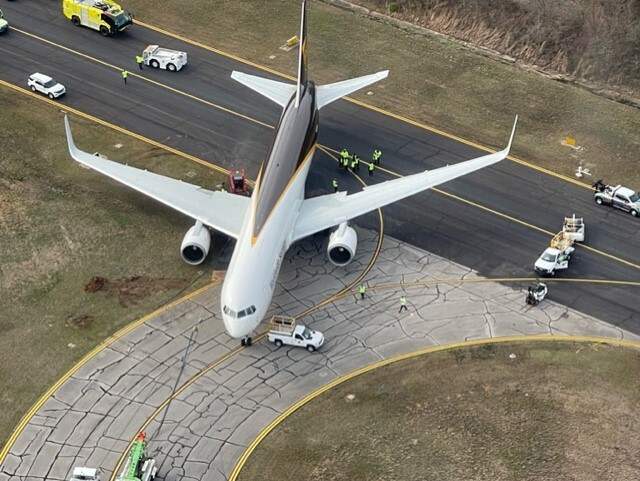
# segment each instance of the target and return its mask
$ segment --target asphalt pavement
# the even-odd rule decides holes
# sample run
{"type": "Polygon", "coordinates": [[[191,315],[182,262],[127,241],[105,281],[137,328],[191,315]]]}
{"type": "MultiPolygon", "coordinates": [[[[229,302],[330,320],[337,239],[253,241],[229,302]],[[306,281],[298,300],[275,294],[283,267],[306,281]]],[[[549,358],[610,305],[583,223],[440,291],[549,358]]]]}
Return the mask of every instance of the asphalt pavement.
{"type": "MultiPolygon", "coordinates": [[[[1,79],[26,88],[26,77],[35,71],[50,74],[66,85],[68,94],[59,101],[62,109],[67,105],[228,169],[244,167],[252,178],[256,176],[280,113],[279,107],[229,78],[233,69],[273,77],[239,61],[135,25],[122,35],[106,38],[89,29],[74,27],[61,13],[58,3],[47,2],[3,4],[3,9],[13,28],[0,42],[1,79]],[[189,52],[189,65],[178,74],[150,69],[138,71],[134,56],[150,43],[189,52]],[[127,68],[131,74],[125,87],[118,69],[127,68]]],[[[567,215],[584,216],[587,228],[586,245],[616,258],[578,247],[568,271],[557,274],[559,278],[600,279],[640,282],[640,222],[627,214],[595,205],[588,189],[508,160],[446,184],[441,189],[466,201],[462,201],[432,190],[385,208],[385,234],[454,261],[490,278],[531,277],[534,262],[567,215]]],[[[485,153],[474,147],[348,101],[339,101],[321,111],[319,142],[338,151],[344,146],[366,159],[375,146],[383,151],[382,166],[401,176],[469,159],[485,153]]],[[[572,282],[553,284],[553,300],[634,332],[640,332],[640,315],[637,308],[638,286],[572,282]]],[[[331,178],[338,173],[334,161],[318,151],[307,185],[309,195],[329,193],[331,178]]],[[[339,173],[340,188],[355,191],[362,187],[350,175],[339,173]]],[[[368,215],[355,220],[358,226],[374,228],[375,217],[368,215]]],[[[379,169],[365,181],[379,182],[393,177],[379,169]]],[[[492,120],[505,125],[505,144],[512,118],[492,120]]],[[[386,83],[392,88],[393,71],[386,83]]],[[[90,151],[92,146],[79,146],[90,151]]]]}

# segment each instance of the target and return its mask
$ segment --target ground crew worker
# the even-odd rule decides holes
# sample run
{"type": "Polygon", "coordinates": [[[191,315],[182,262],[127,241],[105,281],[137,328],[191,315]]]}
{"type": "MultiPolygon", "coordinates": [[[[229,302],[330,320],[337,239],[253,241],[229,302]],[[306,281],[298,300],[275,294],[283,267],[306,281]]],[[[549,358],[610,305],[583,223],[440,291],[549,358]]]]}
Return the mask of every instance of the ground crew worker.
{"type": "Polygon", "coordinates": [[[143,57],[139,55],[136,55],[135,58],[140,70],[144,69],[143,68],[143,57]]]}
{"type": "Polygon", "coordinates": [[[381,164],[380,163],[380,160],[382,153],[379,149],[375,149],[373,152],[372,156],[373,162],[377,165],[381,164]]]}
{"type": "Polygon", "coordinates": [[[340,166],[345,167],[345,164],[348,159],[349,155],[349,154],[346,148],[343,148],[340,154],[340,166]]]}
{"type": "Polygon", "coordinates": [[[347,156],[343,158],[343,164],[342,164],[344,169],[348,171],[349,165],[350,156],[347,155],[347,156]]]}
{"type": "Polygon", "coordinates": [[[358,155],[354,153],[353,155],[351,168],[352,168],[353,171],[359,170],[359,165],[360,159],[358,155]]]}
{"type": "Polygon", "coordinates": [[[369,176],[372,176],[373,174],[374,168],[374,164],[375,163],[371,162],[368,164],[368,168],[369,176]]]}
{"type": "Polygon", "coordinates": [[[399,313],[402,312],[403,309],[408,311],[408,309],[406,305],[406,297],[403,295],[401,295],[399,301],[400,306],[399,313]]]}
{"type": "Polygon", "coordinates": [[[128,72],[126,70],[122,70],[121,73],[121,75],[123,79],[125,86],[127,83],[127,78],[128,72]]]}
{"type": "Polygon", "coordinates": [[[332,181],[332,185],[334,189],[334,192],[337,192],[338,190],[338,181],[334,178],[332,181]]]}
{"type": "Polygon", "coordinates": [[[360,284],[362,285],[359,285],[358,290],[360,294],[362,299],[364,299],[366,290],[366,286],[364,284],[360,284]]]}

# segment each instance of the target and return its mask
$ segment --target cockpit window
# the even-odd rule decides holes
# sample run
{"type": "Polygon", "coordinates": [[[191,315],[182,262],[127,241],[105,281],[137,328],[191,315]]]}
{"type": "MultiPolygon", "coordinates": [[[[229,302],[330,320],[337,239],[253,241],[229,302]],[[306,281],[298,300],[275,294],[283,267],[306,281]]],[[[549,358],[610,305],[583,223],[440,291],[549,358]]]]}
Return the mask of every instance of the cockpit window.
{"type": "Polygon", "coordinates": [[[223,308],[223,312],[227,315],[234,318],[242,318],[252,314],[256,312],[257,308],[253,305],[245,309],[238,312],[237,312],[225,305],[223,308]]]}
{"type": "Polygon", "coordinates": [[[223,312],[231,317],[236,318],[237,318],[237,312],[225,305],[223,308],[223,312]]]}

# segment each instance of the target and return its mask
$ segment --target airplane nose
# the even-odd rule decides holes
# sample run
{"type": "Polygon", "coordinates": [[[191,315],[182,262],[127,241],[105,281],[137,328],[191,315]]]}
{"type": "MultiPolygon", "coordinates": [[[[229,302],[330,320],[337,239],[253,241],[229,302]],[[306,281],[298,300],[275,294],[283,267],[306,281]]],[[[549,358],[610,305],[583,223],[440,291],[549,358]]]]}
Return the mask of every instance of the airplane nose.
{"type": "Polygon", "coordinates": [[[223,314],[223,321],[225,328],[230,336],[234,338],[239,339],[250,335],[253,329],[253,328],[249,323],[239,319],[235,319],[227,315],[223,314]]]}

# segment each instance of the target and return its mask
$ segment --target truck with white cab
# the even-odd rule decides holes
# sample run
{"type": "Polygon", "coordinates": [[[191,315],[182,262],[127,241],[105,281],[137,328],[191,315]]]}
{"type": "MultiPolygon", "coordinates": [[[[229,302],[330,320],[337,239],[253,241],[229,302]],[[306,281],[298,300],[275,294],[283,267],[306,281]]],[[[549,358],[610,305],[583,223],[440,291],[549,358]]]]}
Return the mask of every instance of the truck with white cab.
{"type": "Polygon", "coordinates": [[[595,202],[599,205],[609,205],[615,208],[628,212],[635,217],[640,216],[640,194],[632,189],[619,185],[608,185],[603,183],[601,179],[592,184],[595,189],[594,196],[595,202]]]}
{"type": "Polygon", "coordinates": [[[571,254],[575,251],[574,242],[580,242],[584,241],[585,235],[585,226],[583,218],[578,218],[574,215],[571,217],[565,217],[562,231],[558,232],[550,242],[550,246],[546,248],[535,263],[534,268],[537,273],[544,276],[553,276],[557,270],[568,269],[571,254]]]}
{"type": "Polygon", "coordinates": [[[324,336],[321,332],[309,329],[303,325],[297,323],[295,318],[289,317],[274,316],[270,322],[268,336],[268,340],[274,343],[278,348],[285,344],[306,348],[310,353],[320,348],[324,342],[324,336]]]}
{"type": "Polygon", "coordinates": [[[187,53],[185,52],[169,49],[155,45],[149,45],[144,50],[142,56],[144,64],[156,68],[164,69],[175,72],[181,70],[187,63],[187,53]]]}

